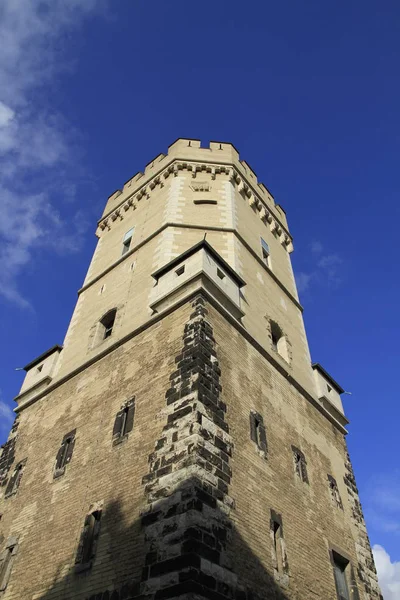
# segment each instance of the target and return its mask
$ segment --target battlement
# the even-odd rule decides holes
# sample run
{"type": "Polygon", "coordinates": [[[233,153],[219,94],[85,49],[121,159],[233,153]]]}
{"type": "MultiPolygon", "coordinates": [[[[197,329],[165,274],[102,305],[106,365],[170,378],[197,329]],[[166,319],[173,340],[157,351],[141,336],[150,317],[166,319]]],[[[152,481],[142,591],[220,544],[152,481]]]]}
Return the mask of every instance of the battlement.
{"type": "Polygon", "coordinates": [[[239,153],[233,144],[225,142],[211,141],[208,146],[203,147],[199,139],[179,138],[169,146],[167,154],[160,153],[145,166],[144,172],[138,172],[123,185],[122,189],[115,190],[109,197],[102,218],[107,216],[129,198],[151,183],[150,182],[168,171],[175,161],[183,161],[183,165],[191,169],[204,170],[214,173],[216,171],[210,166],[229,166],[236,171],[237,176],[241,177],[252,192],[270,208],[276,209],[278,218],[282,221],[282,225],[287,228],[285,212],[280,205],[276,203],[271,193],[263,183],[259,182],[255,172],[246,161],[240,159],[239,153]]]}

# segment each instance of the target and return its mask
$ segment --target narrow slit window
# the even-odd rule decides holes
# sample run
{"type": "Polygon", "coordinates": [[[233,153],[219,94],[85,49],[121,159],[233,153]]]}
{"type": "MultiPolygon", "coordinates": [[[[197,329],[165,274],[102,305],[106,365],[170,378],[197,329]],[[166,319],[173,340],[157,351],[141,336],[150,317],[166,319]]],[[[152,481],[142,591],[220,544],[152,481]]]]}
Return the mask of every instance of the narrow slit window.
{"type": "Polygon", "coordinates": [[[134,423],[135,407],[135,400],[134,398],[122,406],[120,411],[117,413],[114,424],[113,431],[113,445],[117,444],[127,437],[129,433],[133,428],[134,423]]]}
{"type": "Polygon", "coordinates": [[[343,505],[341,499],[341,498],[336,480],[330,475],[328,475],[328,479],[331,497],[333,504],[337,507],[341,509],[343,509],[343,505]]]}
{"type": "Polygon", "coordinates": [[[182,265],[182,266],[178,268],[175,272],[175,273],[177,276],[181,276],[185,271],[185,265],[182,265]]]}
{"type": "Polygon", "coordinates": [[[288,563],[286,551],[286,547],[283,534],[282,516],[271,510],[270,531],[272,546],[272,551],[275,575],[279,579],[288,574],[288,563]]]}
{"type": "Polygon", "coordinates": [[[252,411],[250,414],[250,435],[251,439],[255,442],[259,450],[263,451],[265,458],[268,450],[267,443],[266,430],[264,425],[263,418],[259,413],[252,411]]]}
{"type": "Polygon", "coordinates": [[[18,549],[18,545],[15,537],[10,538],[10,542],[6,544],[5,550],[0,554],[0,593],[5,591],[7,587],[10,578],[15,555],[16,555],[18,549]]]}
{"type": "Polygon", "coordinates": [[[262,259],[265,265],[269,267],[270,267],[270,251],[269,246],[266,241],[262,238],[261,239],[261,243],[262,259]]]}
{"type": "Polygon", "coordinates": [[[334,551],[332,551],[332,558],[334,574],[338,600],[350,600],[350,595],[349,590],[348,581],[349,561],[334,551]]]}
{"type": "Polygon", "coordinates": [[[225,277],[225,275],[218,267],[217,269],[217,275],[222,281],[225,277]]]}
{"type": "Polygon", "coordinates": [[[25,459],[17,464],[11,477],[6,488],[5,494],[5,498],[9,497],[16,494],[19,488],[23,474],[24,469],[27,459],[25,459]]]}
{"type": "Polygon", "coordinates": [[[293,458],[294,460],[295,472],[301,481],[308,484],[309,483],[307,469],[307,465],[304,454],[298,449],[292,446],[293,458]]]}
{"type": "Polygon", "coordinates": [[[83,529],[81,533],[80,540],[75,561],[75,569],[77,572],[91,568],[94,559],[96,554],[97,545],[100,529],[100,523],[102,511],[100,510],[94,510],[86,516],[83,529]]]}
{"type": "Polygon", "coordinates": [[[134,228],[131,228],[130,230],[125,233],[123,240],[122,251],[122,255],[123,255],[129,251],[134,231],[134,228]]]}
{"type": "Polygon", "coordinates": [[[59,477],[64,474],[67,466],[71,460],[75,443],[75,438],[76,430],[73,430],[64,436],[56,458],[56,463],[54,471],[54,478],[59,477]]]}
{"type": "Polygon", "coordinates": [[[43,364],[37,367],[37,372],[41,372],[43,368],[43,364]]]}
{"type": "Polygon", "coordinates": [[[116,314],[116,309],[114,309],[110,311],[102,318],[101,322],[100,322],[103,328],[103,339],[105,339],[111,336],[112,334],[115,322],[116,314]]]}

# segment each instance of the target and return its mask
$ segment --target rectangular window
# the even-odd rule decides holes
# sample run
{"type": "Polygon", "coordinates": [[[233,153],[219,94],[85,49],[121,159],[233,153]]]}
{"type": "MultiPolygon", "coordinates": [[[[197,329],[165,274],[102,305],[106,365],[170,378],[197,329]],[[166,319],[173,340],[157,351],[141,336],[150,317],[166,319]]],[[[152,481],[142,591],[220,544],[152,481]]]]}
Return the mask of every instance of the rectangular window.
{"type": "Polygon", "coordinates": [[[76,428],[74,430],[65,435],[63,439],[56,458],[56,463],[54,471],[54,478],[59,477],[65,473],[66,466],[68,465],[71,460],[75,443],[76,428]]]}
{"type": "Polygon", "coordinates": [[[182,265],[182,266],[178,268],[175,272],[177,276],[179,276],[183,274],[185,270],[185,265],[182,265]]]}
{"type": "Polygon", "coordinates": [[[293,457],[294,459],[295,471],[300,480],[307,484],[309,483],[307,471],[307,465],[304,454],[300,450],[293,446],[292,447],[293,457]]]}
{"type": "Polygon", "coordinates": [[[5,550],[0,554],[0,592],[3,592],[6,588],[8,584],[10,577],[12,569],[14,558],[17,552],[18,548],[18,544],[16,538],[12,536],[6,544],[5,550]]]}
{"type": "Polygon", "coordinates": [[[114,445],[120,442],[128,436],[129,432],[133,429],[135,409],[135,400],[134,398],[121,407],[121,410],[117,413],[114,424],[113,433],[113,443],[114,445]]]}
{"type": "Polygon", "coordinates": [[[328,479],[331,496],[332,501],[334,505],[341,509],[343,509],[343,507],[338,487],[336,480],[330,475],[328,473],[328,479]]]}
{"type": "Polygon", "coordinates": [[[97,544],[100,531],[100,523],[102,511],[100,510],[94,510],[86,516],[83,529],[81,533],[80,540],[75,561],[75,569],[77,572],[91,568],[94,559],[96,554],[97,544]]]}
{"type": "Polygon", "coordinates": [[[23,459],[25,460],[19,462],[16,466],[14,470],[13,474],[10,478],[5,492],[5,499],[17,493],[22,478],[23,472],[27,459],[23,459]]]}
{"type": "Polygon", "coordinates": [[[333,568],[338,600],[350,600],[349,589],[347,579],[347,573],[349,561],[334,551],[330,554],[332,555],[333,568]]]}
{"type": "Polygon", "coordinates": [[[251,411],[250,416],[250,435],[251,439],[255,442],[257,446],[266,456],[268,448],[267,447],[267,443],[266,430],[263,421],[263,417],[258,413],[251,411]]]}
{"type": "Polygon", "coordinates": [[[286,548],[283,533],[282,517],[273,510],[271,510],[270,533],[272,544],[272,551],[275,575],[279,577],[288,574],[288,564],[286,552],[286,548]]]}
{"type": "Polygon", "coordinates": [[[270,267],[270,250],[268,245],[263,238],[260,238],[261,240],[262,258],[264,263],[269,267],[270,267]]]}
{"type": "Polygon", "coordinates": [[[122,254],[123,255],[129,251],[131,245],[131,241],[133,236],[134,230],[134,228],[131,228],[130,230],[126,232],[123,239],[122,254]]]}

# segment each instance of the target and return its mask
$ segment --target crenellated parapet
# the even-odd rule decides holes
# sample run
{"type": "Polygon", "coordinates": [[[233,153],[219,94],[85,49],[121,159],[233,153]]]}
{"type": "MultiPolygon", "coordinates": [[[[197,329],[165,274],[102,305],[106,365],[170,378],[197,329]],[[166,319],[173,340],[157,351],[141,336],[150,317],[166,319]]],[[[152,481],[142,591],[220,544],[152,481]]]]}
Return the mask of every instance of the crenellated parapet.
{"type": "Polygon", "coordinates": [[[148,164],[143,173],[139,173],[126,182],[122,190],[118,190],[109,197],[105,211],[98,224],[97,234],[99,237],[110,229],[115,221],[122,220],[129,211],[137,209],[141,201],[151,199],[152,194],[159,188],[164,187],[168,178],[172,178],[184,173],[194,180],[200,176],[206,176],[213,180],[220,177],[227,178],[242,197],[270,230],[279,240],[282,245],[289,253],[293,251],[293,242],[287,227],[286,217],[282,208],[277,204],[264,184],[258,182],[256,175],[246,162],[240,160],[239,155],[233,145],[217,142],[211,142],[209,148],[202,148],[198,140],[179,139],[169,147],[167,155],[161,154],[148,164]]]}

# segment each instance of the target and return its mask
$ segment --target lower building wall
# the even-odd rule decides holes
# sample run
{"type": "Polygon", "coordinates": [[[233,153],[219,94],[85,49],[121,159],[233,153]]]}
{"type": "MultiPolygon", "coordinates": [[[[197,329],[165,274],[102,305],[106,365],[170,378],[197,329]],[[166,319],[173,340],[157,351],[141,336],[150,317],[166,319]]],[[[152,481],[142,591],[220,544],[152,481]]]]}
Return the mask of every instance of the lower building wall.
{"type": "Polygon", "coordinates": [[[10,539],[17,539],[18,547],[2,600],[88,599],[121,600],[139,596],[158,599],[187,595],[212,598],[312,600],[337,598],[330,551],[334,550],[349,561],[347,575],[352,599],[371,600],[380,598],[376,574],[344,436],[266,359],[216,307],[201,295],[177,308],[159,321],[22,411],[12,434],[12,460],[0,460],[7,472],[2,481],[0,504],[0,536],[2,550],[10,539]],[[96,550],[90,565],[75,565],[86,515],[95,507],[101,514],[96,550]],[[115,418],[126,403],[135,398],[134,426],[122,441],[115,438],[115,418]],[[61,476],[54,478],[56,458],[65,435],[76,430],[72,454],[61,476]],[[5,497],[15,465],[27,458],[16,494],[5,497]],[[338,484],[334,491],[330,486],[333,478],[338,484]],[[280,530],[274,540],[274,526],[280,530]],[[294,462],[300,455],[302,466],[294,462]]]}

